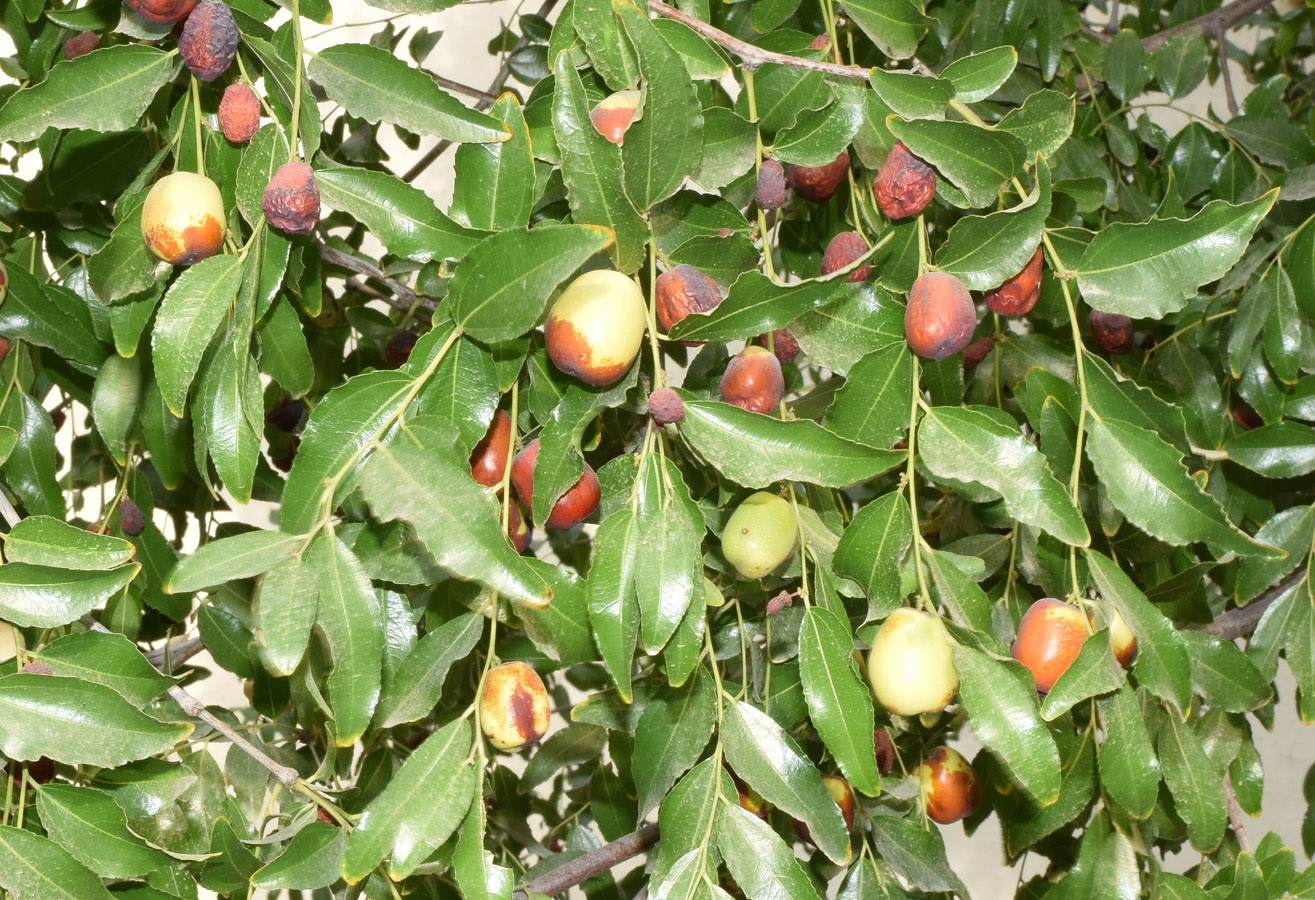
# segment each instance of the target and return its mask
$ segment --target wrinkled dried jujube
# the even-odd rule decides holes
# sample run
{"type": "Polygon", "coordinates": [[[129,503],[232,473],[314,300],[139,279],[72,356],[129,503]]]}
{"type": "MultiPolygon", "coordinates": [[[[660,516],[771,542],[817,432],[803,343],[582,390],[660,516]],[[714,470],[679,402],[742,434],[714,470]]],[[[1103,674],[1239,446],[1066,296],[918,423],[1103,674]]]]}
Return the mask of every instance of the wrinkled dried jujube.
{"type": "Polygon", "coordinates": [[[902,142],[897,142],[890,151],[874,182],[873,188],[876,201],[883,214],[889,218],[896,219],[918,215],[929,205],[935,193],[937,178],[934,170],[911,152],[902,142]]]}
{"type": "Polygon", "coordinates": [[[133,10],[143,19],[158,24],[170,24],[180,21],[188,15],[196,5],[197,0],[125,0],[126,5],[133,10]]]}
{"type": "Polygon", "coordinates": [[[200,81],[211,82],[224,74],[233,61],[240,38],[238,26],[228,5],[220,0],[206,0],[196,6],[188,16],[178,43],[180,58],[200,81]]]}
{"type": "Polygon", "coordinates": [[[320,200],[312,169],[306,162],[292,161],[281,166],[270,180],[262,196],[262,208],[271,226],[287,234],[296,235],[308,234],[313,230],[319,219],[320,200]]]}
{"type": "Polygon", "coordinates": [[[759,206],[764,210],[769,211],[780,207],[786,202],[786,179],[784,169],[781,163],[775,159],[768,158],[763,160],[758,176],[756,192],[756,198],[759,206]]]}
{"type": "Polygon", "coordinates": [[[260,124],[261,108],[259,99],[253,90],[245,84],[232,84],[226,88],[218,109],[218,114],[221,130],[227,140],[239,144],[245,143],[253,137],[260,124]]]}
{"type": "Polygon", "coordinates": [[[1039,298],[1043,265],[1042,248],[1038,246],[1033,256],[1021,271],[1006,281],[999,287],[987,292],[984,298],[986,305],[994,313],[1007,316],[1023,316],[1031,311],[1039,298]]]}
{"type": "Polygon", "coordinates": [[[831,198],[845,180],[850,162],[847,153],[841,152],[832,163],[815,167],[790,166],[787,172],[787,182],[797,195],[809,201],[816,203],[824,202],[831,198]]]}
{"type": "MultiPolygon", "coordinates": [[[[829,243],[822,258],[821,275],[826,276],[849,265],[868,252],[869,248],[867,243],[857,231],[845,231],[834,236],[829,243]]],[[[865,280],[871,275],[872,267],[870,263],[861,266],[846,277],[847,282],[860,282],[865,280]]]]}

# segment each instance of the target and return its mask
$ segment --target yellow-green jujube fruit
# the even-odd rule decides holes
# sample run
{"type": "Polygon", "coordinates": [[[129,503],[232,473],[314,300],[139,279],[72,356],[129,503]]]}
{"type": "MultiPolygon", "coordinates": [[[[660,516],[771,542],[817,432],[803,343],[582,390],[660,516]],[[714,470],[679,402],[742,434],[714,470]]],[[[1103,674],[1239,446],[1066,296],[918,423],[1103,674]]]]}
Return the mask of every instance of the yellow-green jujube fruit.
{"type": "Polygon", "coordinates": [[[905,606],[891,613],[878,631],[868,655],[867,675],[876,699],[889,711],[899,715],[914,716],[941,711],[948,705],[958,688],[959,680],[953,661],[951,639],[940,617],[905,606]]]}
{"type": "Polygon", "coordinates": [[[180,170],[157,180],[148,193],[142,208],[142,234],[148,249],[159,258],[173,265],[189,265],[213,256],[221,249],[226,226],[223,198],[216,184],[205,176],[180,170]]]}
{"type": "Polygon", "coordinates": [[[746,498],[730,516],[722,535],[722,550],[725,557],[743,579],[752,580],[763,578],[787,561],[794,552],[797,540],[797,527],[790,503],[779,495],[760,491],[746,498]]]}
{"type": "Polygon", "coordinates": [[[614,270],[591,270],[572,281],[556,300],[545,323],[545,338],[547,353],[559,370],[596,386],[609,385],[619,380],[629,369],[639,352],[646,326],[646,307],[642,291],[632,279],[614,270]]]}

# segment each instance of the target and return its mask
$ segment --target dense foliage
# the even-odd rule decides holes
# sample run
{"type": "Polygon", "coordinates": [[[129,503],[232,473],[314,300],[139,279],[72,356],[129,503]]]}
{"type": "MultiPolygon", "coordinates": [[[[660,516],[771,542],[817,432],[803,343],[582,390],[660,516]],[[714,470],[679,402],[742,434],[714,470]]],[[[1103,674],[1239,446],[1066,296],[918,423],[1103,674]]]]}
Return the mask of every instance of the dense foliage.
{"type": "MultiPolygon", "coordinates": [[[[301,20],[330,21],[330,0],[233,0],[229,5],[156,0],[6,0],[0,18],[17,54],[0,61],[1,259],[0,447],[0,612],[19,648],[0,676],[0,750],[6,759],[0,885],[14,900],[245,897],[260,889],[333,897],[511,899],[514,891],[662,900],[860,900],[966,892],[936,822],[1000,820],[1007,859],[1034,858],[1018,897],[1315,898],[1315,876],[1279,838],[1246,835],[1266,775],[1252,738],[1285,702],[1315,721],[1315,127],[1310,68],[1313,9],[1189,0],[1132,9],[1055,0],[683,0],[675,5],[573,0],[518,15],[488,49],[506,63],[492,88],[431,79],[424,60],[464,40],[426,18],[452,0],[371,0],[380,10],[416,14],[360,43],[305,50],[301,20]],[[249,707],[207,710],[188,693],[199,648],[246,685],[249,707]],[[454,199],[443,211],[411,181],[441,152],[455,154],[454,199]],[[235,525],[230,508],[268,501],[273,526],[235,525]],[[1173,118],[1191,93],[1214,85],[1214,111],[1173,118]],[[391,131],[423,158],[390,158],[378,140],[391,131]],[[984,749],[967,762],[946,750],[970,732],[984,749]],[[1191,848],[1186,874],[1165,872],[1165,855],[1191,848]],[[1284,659],[1299,693],[1275,691],[1284,659]]],[[[1268,772],[1296,792],[1301,772],[1268,772]]]]}

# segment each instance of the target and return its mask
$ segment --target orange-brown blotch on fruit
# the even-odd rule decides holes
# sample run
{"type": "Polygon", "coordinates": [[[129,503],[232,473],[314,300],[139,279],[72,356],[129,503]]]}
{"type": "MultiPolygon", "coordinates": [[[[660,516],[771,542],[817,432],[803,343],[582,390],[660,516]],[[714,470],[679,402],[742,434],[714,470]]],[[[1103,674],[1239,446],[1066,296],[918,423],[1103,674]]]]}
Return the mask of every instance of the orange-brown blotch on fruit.
{"type": "MultiPolygon", "coordinates": [[[[597,507],[601,496],[600,483],[592,467],[585,463],[583,474],[557,501],[543,525],[548,528],[567,529],[579,524],[591,515],[597,507]]],[[[517,494],[528,510],[533,510],[534,476],[541,441],[536,438],[518,453],[512,463],[511,480],[517,494]]]]}
{"type": "Polygon", "coordinates": [[[845,180],[849,170],[850,161],[847,153],[841,152],[833,162],[821,166],[811,167],[792,165],[787,169],[787,183],[797,195],[811,202],[821,203],[830,199],[845,180]]]}
{"type": "Polygon", "coordinates": [[[1039,298],[1043,265],[1043,251],[1039,245],[1035,252],[1023,269],[998,287],[986,293],[984,299],[987,306],[994,313],[1006,316],[1024,316],[1032,310],[1039,298]]]}
{"type": "Polygon", "coordinates": [[[938,747],[932,751],[918,768],[919,797],[929,819],[940,824],[950,824],[972,815],[980,804],[982,791],[980,782],[971,764],[956,750],[946,747],[938,747]]]}
{"type": "Polygon", "coordinates": [[[512,445],[512,425],[508,413],[499,409],[495,413],[485,435],[476,446],[470,458],[472,474],[476,482],[486,487],[493,487],[501,484],[512,445]]]}
{"type": "MultiPolygon", "coordinates": [[[[854,791],[848,782],[840,776],[827,774],[822,776],[822,780],[825,787],[840,811],[847,831],[852,831],[856,816],[857,801],[854,791]]],[[[801,839],[811,842],[811,834],[806,824],[798,820],[794,820],[794,827],[795,831],[801,839]]]]}
{"type": "MultiPolygon", "coordinates": [[[[1125,669],[1131,665],[1136,657],[1138,649],[1136,638],[1121,615],[1117,610],[1109,610],[1108,617],[1109,639],[1112,652],[1117,662],[1125,669]]],[[[1099,627],[1094,615],[1088,612],[1088,619],[1093,630],[1099,627]]]]}
{"type": "Polygon", "coordinates": [[[311,166],[301,161],[291,161],[282,165],[274,174],[265,188],[261,201],[262,208],[271,226],[289,235],[308,235],[318,223],[320,211],[319,193],[311,166]]]}
{"type": "Polygon", "coordinates": [[[159,258],[174,265],[194,263],[214,255],[221,249],[226,223],[223,200],[217,185],[206,176],[180,171],[165,176],[153,185],[142,206],[142,233],[148,249],[159,258]]]}
{"type": "Polygon", "coordinates": [[[933,169],[909,150],[902,142],[897,142],[890,150],[873,184],[874,195],[879,208],[887,218],[898,219],[918,215],[929,205],[934,196],[938,177],[933,169]]]}
{"type": "Polygon", "coordinates": [[[1131,319],[1123,315],[1092,310],[1090,314],[1090,322],[1093,340],[1104,351],[1111,354],[1123,354],[1132,351],[1134,340],[1134,332],[1131,319]]]}
{"type": "Polygon", "coordinates": [[[614,93],[600,101],[589,113],[590,119],[596,130],[608,140],[618,145],[622,143],[625,134],[635,117],[642,100],[641,92],[636,90],[623,90],[614,93]]]}
{"type": "Polygon", "coordinates": [[[171,24],[182,20],[190,13],[197,4],[197,0],[125,0],[126,5],[144,19],[157,24],[171,24]]]}
{"type": "Polygon", "coordinates": [[[120,509],[120,528],[123,533],[130,536],[140,535],[144,527],[144,518],[142,510],[131,498],[125,497],[122,502],[120,509]]]}
{"type": "Polygon", "coordinates": [[[761,335],[754,341],[757,345],[770,349],[783,366],[792,363],[799,356],[801,349],[795,337],[786,329],[776,329],[768,334],[761,335]]]}
{"type": "MultiPolygon", "coordinates": [[[[845,231],[839,233],[832,238],[824,252],[821,265],[821,275],[826,276],[850,265],[868,252],[869,248],[867,243],[858,231],[845,231]]],[[[845,281],[855,283],[864,281],[871,275],[872,267],[870,263],[866,263],[849,274],[845,281]]]]}
{"type": "Polygon", "coordinates": [[[646,325],[646,309],[642,292],[633,280],[615,270],[601,269],[587,272],[574,279],[562,292],[549,313],[544,330],[547,353],[558,369],[591,385],[599,386],[615,383],[629,370],[640,350],[646,325]]]}
{"type": "Polygon", "coordinates": [[[662,329],[667,332],[690,313],[706,313],[716,308],[723,298],[720,290],[712,279],[689,264],[680,264],[664,272],[655,281],[655,312],[662,329]]]}
{"type": "Polygon", "coordinates": [[[260,124],[261,108],[259,98],[249,86],[239,83],[229,85],[225,90],[218,108],[218,116],[221,130],[227,140],[237,144],[243,144],[250,140],[258,129],[260,124]]]}
{"type": "Polygon", "coordinates": [[[760,413],[771,413],[777,409],[784,391],[784,380],[780,362],[773,353],[765,348],[750,344],[731,360],[720,382],[720,395],[723,400],[742,409],[760,413]]]}
{"type": "Polygon", "coordinates": [[[660,426],[672,424],[679,424],[685,418],[685,410],[682,398],[672,388],[660,388],[652,392],[648,398],[648,406],[650,415],[654,423],[660,426]]]}
{"type": "Polygon", "coordinates": [[[778,160],[771,158],[763,159],[759,171],[756,188],[756,199],[759,206],[766,211],[774,210],[784,205],[786,198],[786,178],[784,168],[778,160]]]}
{"type": "Polygon", "coordinates": [[[766,819],[770,804],[752,788],[750,787],[723,761],[723,767],[730,776],[736,788],[738,802],[740,807],[761,819],[766,819]]]}
{"type": "Polygon", "coordinates": [[[781,496],[760,490],[742,501],[726,522],[721,541],[722,554],[743,580],[755,580],[764,578],[780,567],[794,555],[799,532],[791,504],[781,496]]]}
{"type": "Polygon", "coordinates": [[[62,48],[66,60],[71,60],[87,54],[98,48],[100,44],[100,36],[94,32],[84,31],[67,40],[62,48]]]}
{"type": "Polygon", "coordinates": [[[205,0],[196,6],[188,16],[178,43],[180,58],[200,81],[212,82],[225,73],[232,63],[240,40],[240,33],[231,9],[223,0],[205,0]]]}
{"type": "Polygon", "coordinates": [[[500,750],[514,750],[536,743],[547,733],[550,716],[548,693],[537,672],[525,662],[508,662],[490,669],[485,677],[480,697],[479,712],[481,726],[490,743],[500,750]]]}
{"type": "Polygon", "coordinates": [[[893,769],[895,761],[895,750],[893,741],[888,732],[885,728],[878,727],[874,731],[874,747],[878,770],[879,774],[884,776],[893,769]]]}
{"type": "Polygon", "coordinates": [[[1043,598],[1033,603],[1022,618],[1012,650],[1012,657],[1030,670],[1034,677],[1038,691],[1047,693],[1077,657],[1089,633],[1088,623],[1083,613],[1073,606],[1053,598],[1043,598]]]}
{"type": "Polygon", "coordinates": [[[927,272],[915,281],[909,294],[905,317],[905,330],[907,342],[913,351],[922,357],[933,360],[941,360],[962,350],[970,343],[976,323],[974,306],[967,287],[955,276],[941,272],[927,272]]]}
{"type": "Polygon", "coordinates": [[[963,352],[963,366],[965,372],[972,372],[990,354],[994,346],[994,339],[988,335],[968,345],[963,352]]]}
{"type": "Polygon", "coordinates": [[[868,655],[867,675],[876,699],[889,711],[899,715],[912,716],[938,712],[949,704],[958,688],[959,680],[953,661],[951,639],[940,617],[913,608],[903,607],[891,613],[878,631],[868,655]]]}

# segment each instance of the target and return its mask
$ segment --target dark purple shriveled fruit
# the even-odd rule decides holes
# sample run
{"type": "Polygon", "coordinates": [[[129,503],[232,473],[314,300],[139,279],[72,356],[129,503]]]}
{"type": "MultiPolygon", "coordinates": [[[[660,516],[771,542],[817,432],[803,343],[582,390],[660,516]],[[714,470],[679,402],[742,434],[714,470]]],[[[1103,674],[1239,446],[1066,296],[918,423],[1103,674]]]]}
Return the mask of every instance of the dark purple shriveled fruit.
{"type": "Polygon", "coordinates": [[[1121,354],[1130,352],[1133,347],[1134,333],[1131,319],[1123,315],[1092,310],[1090,316],[1090,323],[1094,342],[1104,351],[1111,354],[1121,354]]]}
{"type": "Polygon", "coordinates": [[[992,336],[986,336],[968,345],[963,352],[963,364],[965,372],[971,372],[990,354],[994,345],[992,336]]]}
{"type": "Polygon", "coordinates": [[[879,774],[884,776],[890,772],[894,765],[895,759],[895,753],[893,741],[885,728],[878,727],[874,731],[874,746],[879,774]]]}
{"type": "Polygon", "coordinates": [[[799,344],[792,334],[787,329],[777,329],[769,334],[763,334],[754,340],[757,345],[770,349],[783,366],[794,362],[801,352],[799,344]]]}
{"type": "MultiPolygon", "coordinates": [[[[821,266],[821,275],[826,276],[849,265],[867,253],[869,249],[867,242],[857,231],[845,231],[834,236],[829,243],[823,255],[821,266]]],[[[871,274],[872,268],[871,263],[865,264],[849,274],[846,279],[847,282],[864,282],[871,274]]]]}
{"type": "Polygon", "coordinates": [[[71,60],[87,54],[98,48],[100,44],[100,36],[90,31],[84,31],[68,39],[65,43],[63,49],[64,55],[67,60],[71,60]]]}
{"type": "Polygon", "coordinates": [[[196,5],[197,0],[125,0],[125,4],[145,20],[158,24],[168,24],[180,21],[186,17],[196,5]]]}
{"type": "Polygon", "coordinates": [[[717,285],[707,276],[690,265],[680,264],[665,272],[657,278],[655,288],[655,310],[657,318],[664,331],[669,332],[674,325],[691,313],[705,313],[715,308],[723,298],[717,285]]]}
{"type": "MultiPolygon", "coordinates": [[[[600,484],[594,470],[585,462],[583,475],[557,501],[543,525],[548,528],[568,529],[582,522],[592,514],[597,507],[601,494],[600,484]]],[[[541,442],[536,438],[518,454],[513,461],[511,480],[517,494],[528,510],[533,510],[534,474],[541,442]]]]}
{"type": "Polygon", "coordinates": [[[399,369],[407,362],[419,337],[413,331],[405,330],[397,333],[392,337],[386,346],[384,352],[385,363],[391,368],[399,369]]]}
{"type": "Polygon", "coordinates": [[[905,318],[906,339],[914,352],[926,359],[941,360],[962,350],[969,344],[976,323],[974,306],[966,286],[954,276],[940,272],[930,272],[918,277],[910,291],[905,318]]]}
{"type": "Polygon", "coordinates": [[[874,182],[873,188],[876,201],[883,214],[892,220],[919,214],[929,205],[935,193],[937,178],[934,170],[910,151],[902,142],[897,142],[890,151],[874,182]]]}
{"type": "Polygon", "coordinates": [[[253,90],[245,84],[232,84],[226,88],[218,109],[218,114],[221,130],[227,140],[239,144],[248,142],[258,129],[260,124],[261,108],[259,99],[253,90]]]}
{"type": "Polygon", "coordinates": [[[820,203],[829,200],[845,180],[850,162],[847,153],[841,152],[832,163],[815,167],[790,166],[787,172],[787,182],[797,195],[811,202],[820,203]]]}
{"type": "Polygon", "coordinates": [[[125,497],[120,508],[120,527],[123,533],[132,536],[140,535],[144,527],[144,518],[143,513],[139,506],[130,498],[125,497]]]}
{"type": "Polygon", "coordinates": [[[180,58],[200,81],[211,82],[223,75],[233,61],[240,39],[240,32],[230,8],[221,0],[206,0],[197,5],[188,16],[178,43],[180,58]]]}
{"type": "Polygon", "coordinates": [[[720,393],[723,400],[733,405],[752,412],[771,413],[778,408],[784,389],[784,381],[780,363],[772,353],[764,348],[752,345],[744,348],[729,364],[720,382],[720,393]]]}
{"type": "Polygon", "coordinates": [[[763,160],[758,174],[756,197],[759,206],[764,210],[770,211],[780,207],[786,202],[786,182],[784,169],[781,163],[775,159],[769,158],[763,160]]]}
{"type": "Polygon", "coordinates": [[[1039,298],[1043,265],[1042,247],[1038,246],[1033,256],[1021,271],[1006,281],[999,287],[987,292],[984,297],[987,307],[996,314],[1008,316],[1022,316],[1030,312],[1039,298]]]}
{"type": "Polygon", "coordinates": [[[654,423],[660,426],[671,424],[677,424],[685,418],[685,410],[683,402],[679,395],[671,388],[661,388],[652,392],[648,398],[648,405],[650,414],[654,423]]]}
{"type": "Polygon", "coordinates": [[[301,401],[288,395],[279,403],[266,412],[265,421],[281,431],[291,433],[300,425],[304,412],[304,407],[301,401]]]}
{"type": "Polygon", "coordinates": [[[266,187],[261,200],[262,208],[270,224],[278,230],[291,235],[309,234],[318,222],[320,209],[320,200],[312,169],[306,162],[292,161],[282,165],[275,173],[266,187]]]}

